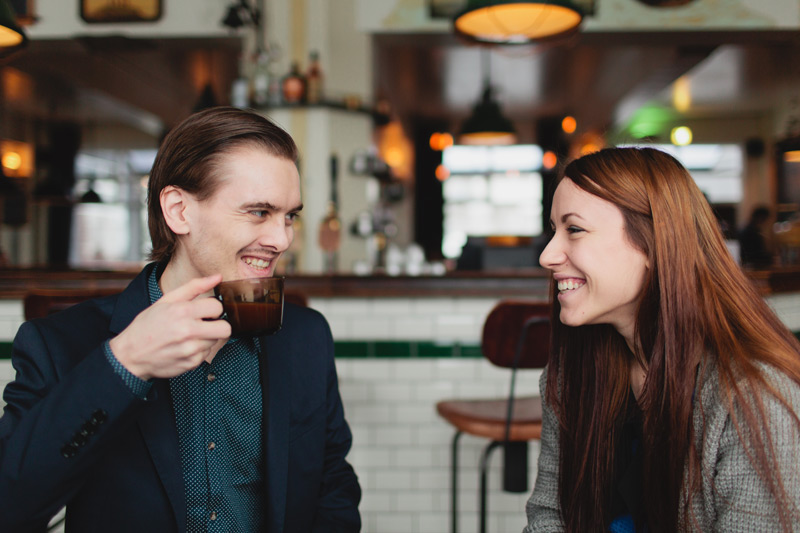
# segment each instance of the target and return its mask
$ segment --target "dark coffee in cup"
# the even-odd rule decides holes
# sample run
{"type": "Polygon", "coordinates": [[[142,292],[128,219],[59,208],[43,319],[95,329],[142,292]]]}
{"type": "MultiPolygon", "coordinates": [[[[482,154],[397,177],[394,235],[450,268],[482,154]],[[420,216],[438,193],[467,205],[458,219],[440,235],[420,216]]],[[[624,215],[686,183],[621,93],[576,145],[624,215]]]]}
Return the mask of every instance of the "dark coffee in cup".
{"type": "Polygon", "coordinates": [[[229,322],[232,328],[232,336],[237,337],[269,335],[278,331],[282,326],[284,277],[271,277],[267,278],[256,278],[222,282],[214,288],[216,297],[222,302],[223,312],[222,318],[229,322]]]}

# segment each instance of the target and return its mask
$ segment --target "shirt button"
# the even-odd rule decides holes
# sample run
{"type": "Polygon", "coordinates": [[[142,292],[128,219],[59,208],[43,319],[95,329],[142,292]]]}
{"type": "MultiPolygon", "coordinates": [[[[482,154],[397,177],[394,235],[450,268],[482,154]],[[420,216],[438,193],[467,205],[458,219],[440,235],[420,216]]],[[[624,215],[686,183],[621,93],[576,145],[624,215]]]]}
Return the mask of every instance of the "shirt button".
{"type": "Polygon", "coordinates": [[[217,513],[214,511],[212,511],[210,515],[210,520],[215,521],[217,517],[217,513]]]}
{"type": "Polygon", "coordinates": [[[215,443],[213,442],[209,442],[208,447],[209,450],[213,450],[215,447],[215,443]]]}
{"type": "Polygon", "coordinates": [[[210,382],[213,382],[216,378],[215,374],[211,373],[210,372],[207,376],[207,380],[210,382]]]}

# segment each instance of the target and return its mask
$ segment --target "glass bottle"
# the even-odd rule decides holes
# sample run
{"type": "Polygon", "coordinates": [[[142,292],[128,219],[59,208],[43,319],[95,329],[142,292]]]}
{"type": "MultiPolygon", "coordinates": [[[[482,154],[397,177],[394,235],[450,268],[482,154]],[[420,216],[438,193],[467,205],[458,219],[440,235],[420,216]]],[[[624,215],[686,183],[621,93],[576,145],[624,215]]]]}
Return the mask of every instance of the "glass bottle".
{"type": "Polygon", "coordinates": [[[292,62],[290,72],[284,77],[282,85],[283,93],[283,101],[288,104],[297,104],[305,102],[306,90],[306,82],[305,77],[300,73],[299,62],[292,62]]]}
{"type": "Polygon", "coordinates": [[[269,102],[269,85],[270,81],[269,62],[269,57],[265,50],[259,50],[256,54],[256,62],[252,78],[251,93],[251,100],[253,108],[262,108],[267,106],[269,102]]]}
{"type": "Polygon", "coordinates": [[[249,104],[249,81],[246,76],[244,59],[240,56],[239,65],[239,76],[232,82],[230,96],[230,101],[232,106],[240,108],[246,108],[249,104]]]}
{"type": "Polygon", "coordinates": [[[309,104],[313,104],[320,103],[323,99],[323,74],[319,60],[319,53],[313,50],[310,54],[310,58],[309,65],[306,76],[307,88],[307,95],[306,99],[309,104]]]}

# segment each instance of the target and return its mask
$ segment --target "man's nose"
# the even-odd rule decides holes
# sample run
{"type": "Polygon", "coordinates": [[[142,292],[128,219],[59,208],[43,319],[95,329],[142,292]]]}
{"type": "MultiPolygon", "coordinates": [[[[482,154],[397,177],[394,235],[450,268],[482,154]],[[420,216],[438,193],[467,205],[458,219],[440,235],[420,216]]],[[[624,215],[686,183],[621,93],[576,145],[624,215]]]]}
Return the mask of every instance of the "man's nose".
{"type": "Polygon", "coordinates": [[[293,231],[291,226],[287,225],[285,217],[281,216],[276,216],[263,225],[263,230],[260,236],[259,243],[263,247],[273,249],[278,252],[283,252],[288,248],[292,241],[293,231]]]}

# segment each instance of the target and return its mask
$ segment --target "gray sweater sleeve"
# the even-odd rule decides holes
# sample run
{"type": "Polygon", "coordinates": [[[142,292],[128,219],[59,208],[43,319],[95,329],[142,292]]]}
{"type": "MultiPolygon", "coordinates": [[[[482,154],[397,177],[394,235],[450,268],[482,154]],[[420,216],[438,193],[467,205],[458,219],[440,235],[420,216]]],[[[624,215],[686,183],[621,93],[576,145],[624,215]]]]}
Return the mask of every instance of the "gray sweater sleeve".
{"type": "Polygon", "coordinates": [[[526,505],[528,524],[522,533],[551,533],[564,531],[564,526],[560,516],[558,496],[559,435],[557,419],[551,407],[544,402],[547,371],[546,368],[542,373],[540,380],[540,392],[542,399],[543,423],[537,474],[533,492],[526,505]]]}
{"type": "MultiPolygon", "coordinates": [[[[751,533],[781,530],[775,499],[752,463],[734,422],[719,394],[719,377],[713,371],[701,388],[702,409],[695,409],[694,416],[695,431],[702,462],[702,493],[695,494],[692,500],[693,519],[681,526],[681,531],[691,531],[737,533],[751,533]]],[[[552,408],[543,401],[543,426],[537,476],[533,492],[526,505],[528,524],[522,533],[548,533],[565,531],[561,518],[558,499],[558,423],[552,408]]],[[[766,413],[764,425],[768,430],[776,455],[775,465],[781,474],[781,479],[789,505],[794,505],[793,530],[800,531],[800,469],[797,465],[800,452],[800,432],[793,416],[781,402],[765,392],[763,396],[766,413]]],[[[763,372],[769,381],[786,400],[795,413],[800,413],[800,387],[783,374],[762,366],[763,372]]],[[[540,380],[540,393],[545,397],[546,369],[540,380]]],[[[737,409],[738,420],[742,420],[742,413],[737,409]]]]}
{"type": "MultiPolygon", "coordinates": [[[[737,533],[771,531],[781,531],[775,498],[751,461],[745,443],[750,441],[751,435],[742,425],[744,415],[739,407],[734,412],[739,424],[739,432],[719,393],[718,375],[714,375],[705,384],[702,394],[704,413],[695,412],[695,427],[700,443],[703,474],[703,495],[695,495],[694,504],[695,518],[702,517],[702,530],[737,533]],[[705,433],[702,437],[702,421],[705,417],[705,433]]],[[[795,514],[800,510],[800,470],[796,459],[800,451],[800,432],[792,414],[777,398],[765,392],[761,394],[765,409],[763,440],[771,439],[775,454],[775,468],[780,474],[788,503],[794,506],[795,514]]],[[[800,412],[800,387],[783,374],[766,367],[761,368],[768,380],[785,399],[796,413],[800,412]]],[[[796,515],[791,520],[795,531],[800,531],[800,516],[796,515]]],[[[686,530],[698,530],[697,523],[687,524],[686,530]]]]}

